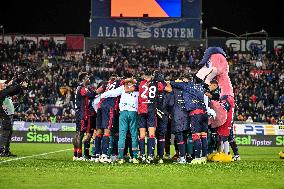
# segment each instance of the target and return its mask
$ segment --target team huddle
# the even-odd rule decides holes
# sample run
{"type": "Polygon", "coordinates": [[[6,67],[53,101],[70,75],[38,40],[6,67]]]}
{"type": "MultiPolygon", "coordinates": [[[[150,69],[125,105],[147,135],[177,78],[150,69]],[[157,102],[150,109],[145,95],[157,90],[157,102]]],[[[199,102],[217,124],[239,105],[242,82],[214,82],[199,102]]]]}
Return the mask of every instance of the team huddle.
{"type": "Polygon", "coordinates": [[[90,81],[87,73],[81,73],[78,78],[80,83],[76,90],[76,127],[77,133],[73,140],[74,150],[73,160],[89,160],[104,163],[117,162],[121,164],[128,160],[134,163],[152,163],[154,162],[163,163],[165,158],[170,158],[170,148],[171,134],[174,134],[175,153],[174,157],[177,163],[182,164],[188,163],[193,164],[202,164],[208,161],[225,162],[240,160],[237,146],[234,140],[232,128],[232,118],[234,106],[233,96],[227,95],[220,95],[223,87],[219,88],[217,80],[211,79],[209,84],[204,82],[213,71],[209,72],[203,80],[190,74],[186,74],[171,81],[158,71],[152,73],[148,72],[142,73],[138,76],[129,78],[120,78],[113,74],[108,82],[102,82],[96,87],[89,87],[90,81]],[[221,119],[225,120],[216,127],[216,123],[218,123],[217,114],[222,117],[221,113],[227,116],[221,119]],[[217,108],[211,108],[214,103],[220,104],[221,110],[217,108]],[[92,150],[90,155],[90,147],[91,137],[93,142],[92,150]],[[231,145],[234,155],[230,155],[229,145],[231,145]],[[157,154],[155,157],[155,149],[157,146],[157,154]],[[84,152],[81,151],[84,145],[84,152]]]}

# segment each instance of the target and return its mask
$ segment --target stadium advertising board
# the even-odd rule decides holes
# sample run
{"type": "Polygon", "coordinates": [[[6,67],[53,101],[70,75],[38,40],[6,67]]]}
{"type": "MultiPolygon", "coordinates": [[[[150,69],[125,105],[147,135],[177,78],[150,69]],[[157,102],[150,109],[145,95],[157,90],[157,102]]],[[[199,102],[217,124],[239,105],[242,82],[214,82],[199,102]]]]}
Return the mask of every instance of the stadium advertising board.
{"type": "Polygon", "coordinates": [[[12,135],[11,141],[17,143],[55,143],[59,144],[64,143],[72,143],[72,140],[74,136],[75,132],[71,132],[53,131],[14,131],[12,135]]]}
{"type": "Polygon", "coordinates": [[[91,0],[92,4],[91,17],[89,21],[90,23],[90,37],[95,38],[117,38],[151,39],[201,39],[201,21],[202,17],[201,14],[202,4],[201,0],[152,0],[142,1],[124,0],[123,2],[119,0],[91,0]]]}
{"type": "Polygon", "coordinates": [[[59,123],[41,122],[29,122],[19,121],[15,121],[13,124],[13,130],[16,131],[65,131],[63,132],[70,131],[76,131],[76,127],[75,123],[59,123]]]}
{"type": "Polygon", "coordinates": [[[256,146],[269,147],[273,146],[275,147],[279,147],[284,146],[284,136],[278,135],[272,135],[268,136],[262,135],[236,135],[235,138],[237,145],[244,146],[256,146]]]}
{"type": "Polygon", "coordinates": [[[234,133],[237,135],[284,135],[284,125],[271,125],[255,124],[251,123],[253,124],[234,124],[234,133]]]}
{"type": "Polygon", "coordinates": [[[82,35],[71,35],[73,34],[67,35],[25,35],[19,34],[9,35],[5,35],[4,38],[0,37],[0,43],[2,43],[4,39],[5,44],[6,43],[11,44],[16,41],[20,41],[22,39],[31,40],[29,41],[34,41],[37,46],[39,46],[39,42],[42,40],[50,40],[52,37],[55,42],[55,43],[60,44],[66,43],[67,45],[68,50],[83,50],[84,48],[84,36],[82,35]]]}
{"type": "Polygon", "coordinates": [[[241,51],[242,52],[250,52],[253,45],[255,45],[259,48],[264,52],[268,51],[272,51],[277,47],[283,47],[284,45],[284,39],[274,38],[223,38],[221,37],[211,38],[212,37],[208,38],[208,46],[219,46],[223,48],[230,47],[230,45],[233,49],[233,51],[237,52],[241,51]]]}
{"type": "Polygon", "coordinates": [[[235,139],[237,144],[243,146],[284,146],[284,125],[277,125],[247,124],[234,124],[234,133],[236,134],[235,139]]]}
{"type": "Polygon", "coordinates": [[[97,38],[130,38],[153,39],[163,38],[164,39],[200,39],[201,30],[200,21],[197,19],[134,19],[120,19],[98,18],[94,18],[92,23],[92,27],[91,36],[97,38]]]}

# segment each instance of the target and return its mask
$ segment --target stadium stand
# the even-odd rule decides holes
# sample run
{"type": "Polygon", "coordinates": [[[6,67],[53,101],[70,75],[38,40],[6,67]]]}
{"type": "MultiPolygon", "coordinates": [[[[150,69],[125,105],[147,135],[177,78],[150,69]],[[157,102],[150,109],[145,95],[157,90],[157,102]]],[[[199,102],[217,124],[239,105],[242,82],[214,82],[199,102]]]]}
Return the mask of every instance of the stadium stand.
{"type": "MultiPolygon", "coordinates": [[[[144,48],[140,46],[133,47],[129,47],[114,43],[112,44],[100,44],[86,52],[73,52],[67,51],[66,44],[57,44],[52,40],[41,41],[38,46],[33,42],[23,38],[11,44],[0,44],[0,71],[1,79],[8,79],[18,75],[32,68],[36,68],[37,72],[29,76],[29,91],[25,91],[25,93],[20,100],[21,103],[16,105],[18,112],[25,112],[16,114],[16,119],[27,121],[50,121],[52,115],[46,112],[47,106],[53,105],[62,108],[62,116],[56,116],[57,122],[74,122],[74,91],[77,84],[78,72],[85,71],[92,75],[91,80],[95,85],[101,81],[107,79],[114,72],[122,77],[126,77],[132,74],[137,75],[142,71],[159,69],[166,75],[173,79],[178,77],[185,72],[190,72],[195,73],[198,67],[198,63],[203,55],[203,46],[195,49],[182,49],[175,46],[144,48]]],[[[284,120],[284,63],[282,50],[277,48],[272,52],[263,53],[258,47],[252,47],[250,53],[233,52],[229,46],[226,50],[230,66],[230,76],[234,88],[235,98],[237,106],[235,112],[235,120],[242,121],[267,122],[271,124],[283,124],[284,120]]]]}

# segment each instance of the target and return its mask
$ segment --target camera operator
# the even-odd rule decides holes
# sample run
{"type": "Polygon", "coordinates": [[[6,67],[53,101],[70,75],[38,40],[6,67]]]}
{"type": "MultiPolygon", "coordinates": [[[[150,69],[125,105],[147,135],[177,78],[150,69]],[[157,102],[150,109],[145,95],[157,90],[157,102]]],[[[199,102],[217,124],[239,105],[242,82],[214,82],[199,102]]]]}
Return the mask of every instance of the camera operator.
{"type": "Polygon", "coordinates": [[[16,83],[12,80],[8,82],[8,84],[6,80],[0,80],[0,157],[3,157],[16,156],[10,153],[10,145],[13,128],[13,122],[14,106],[12,100],[9,98],[20,93],[22,89],[27,87],[27,82],[23,81],[18,84],[16,83]]]}

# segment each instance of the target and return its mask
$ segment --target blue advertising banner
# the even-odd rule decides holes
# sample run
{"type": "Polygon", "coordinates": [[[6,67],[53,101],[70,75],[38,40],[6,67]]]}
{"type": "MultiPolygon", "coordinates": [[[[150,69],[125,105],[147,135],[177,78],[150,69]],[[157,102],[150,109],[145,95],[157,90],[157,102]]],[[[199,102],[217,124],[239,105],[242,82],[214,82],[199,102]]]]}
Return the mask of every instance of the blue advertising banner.
{"type": "Polygon", "coordinates": [[[91,37],[98,38],[129,38],[152,39],[201,39],[201,27],[199,19],[150,19],[121,19],[99,18],[93,18],[91,25],[91,37]]]}

